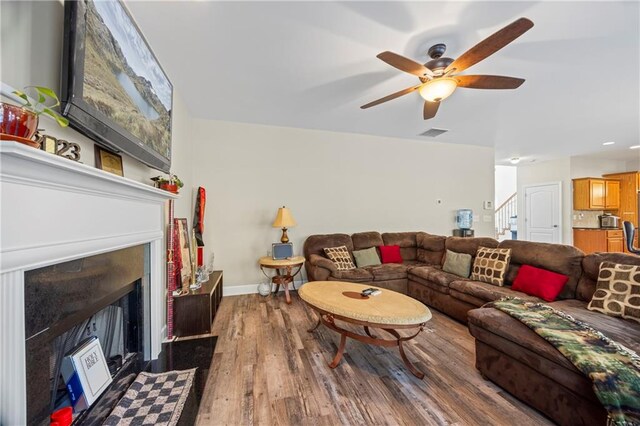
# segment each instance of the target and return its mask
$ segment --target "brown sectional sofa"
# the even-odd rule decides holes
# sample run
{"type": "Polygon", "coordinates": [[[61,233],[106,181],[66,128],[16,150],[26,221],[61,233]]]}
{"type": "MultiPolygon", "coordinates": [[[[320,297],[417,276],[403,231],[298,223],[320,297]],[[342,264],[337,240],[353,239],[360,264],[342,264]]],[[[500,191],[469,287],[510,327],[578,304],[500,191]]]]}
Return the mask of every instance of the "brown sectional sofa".
{"type": "Polygon", "coordinates": [[[476,366],[483,376],[498,384],[518,398],[539,410],[561,425],[606,425],[606,413],[594,394],[590,380],[585,377],[549,343],[518,321],[496,309],[483,307],[486,303],[507,296],[516,296],[527,300],[542,301],[538,298],[510,289],[521,265],[526,264],[567,275],[569,280],[556,301],[548,304],[589,324],[609,337],[640,353],[640,323],[612,317],[585,309],[595,290],[600,263],[604,261],[640,265],[640,256],[612,253],[598,253],[585,256],[583,252],[571,246],[520,241],[499,241],[489,238],[463,238],[438,236],[422,232],[389,233],[365,232],[351,235],[344,234],[316,235],[307,238],[304,247],[304,254],[307,260],[306,267],[309,280],[338,280],[364,283],[405,293],[460,321],[468,323],[470,333],[476,338],[476,366]],[[446,249],[474,256],[479,246],[510,248],[512,256],[503,288],[463,278],[443,271],[446,249]],[[350,271],[337,271],[330,260],[324,256],[323,248],[344,245],[351,251],[383,245],[400,245],[404,263],[361,268],[350,271]]]}

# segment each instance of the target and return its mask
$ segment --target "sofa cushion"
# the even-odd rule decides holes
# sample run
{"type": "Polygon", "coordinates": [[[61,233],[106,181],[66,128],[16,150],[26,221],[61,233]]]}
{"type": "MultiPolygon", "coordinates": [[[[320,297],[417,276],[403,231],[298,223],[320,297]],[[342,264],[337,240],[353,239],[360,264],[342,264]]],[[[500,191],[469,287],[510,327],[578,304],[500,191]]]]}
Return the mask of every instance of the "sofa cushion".
{"type": "Polygon", "coordinates": [[[492,238],[484,237],[476,237],[472,238],[460,237],[447,237],[445,244],[446,249],[459,253],[465,253],[471,255],[474,259],[479,248],[479,247],[496,248],[498,245],[498,241],[492,238]]]}
{"type": "Polygon", "coordinates": [[[354,250],[353,253],[357,267],[373,266],[382,264],[375,247],[370,247],[370,248],[359,250],[354,250]]]}
{"type": "Polygon", "coordinates": [[[440,267],[430,266],[423,266],[421,267],[417,267],[410,270],[409,274],[415,277],[417,277],[423,280],[429,281],[439,286],[448,288],[450,283],[456,280],[460,280],[462,277],[443,271],[440,267]]]}
{"type": "Polygon", "coordinates": [[[640,323],[631,320],[613,317],[605,315],[599,312],[591,311],[587,309],[588,302],[572,299],[553,302],[548,304],[558,310],[567,313],[577,320],[584,322],[611,339],[624,346],[640,354],[640,323]]]}
{"type": "Polygon", "coordinates": [[[486,282],[494,285],[501,286],[504,284],[504,277],[509,264],[511,250],[507,249],[480,247],[476,255],[473,266],[471,278],[474,280],[486,282]]]}
{"type": "Polygon", "coordinates": [[[582,272],[581,263],[585,253],[574,247],[565,245],[513,240],[506,240],[499,243],[499,248],[507,248],[511,249],[511,255],[510,266],[505,277],[505,285],[511,285],[516,277],[519,267],[524,264],[533,266],[569,276],[569,279],[558,297],[559,299],[574,298],[577,284],[582,272]]]}
{"type": "Polygon", "coordinates": [[[606,261],[623,264],[632,265],[640,265],[640,256],[630,254],[616,253],[593,253],[585,256],[582,261],[582,274],[579,280],[576,292],[576,299],[588,302],[591,300],[595,291],[599,273],[599,268],[601,263],[606,261]]]}
{"type": "Polygon", "coordinates": [[[504,297],[518,297],[525,300],[541,302],[543,301],[539,298],[527,295],[521,292],[512,290],[510,287],[502,287],[493,285],[483,282],[472,280],[455,280],[450,283],[450,289],[470,295],[485,302],[489,302],[498,300],[504,297]]]}
{"type": "Polygon", "coordinates": [[[400,264],[404,261],[401,255],[399,246],[395,245],[389,246],[379,246],[378,248],[380,252],[381,258],[383,264],[392,263],[398,263],[400,264]]]}
{"type": "Polygon", "coordinates": [[[383,281],[401,279],[407,279],[407,266],[402,264],[392,263],[375,266],[372,266],[365,268],[373,275],[374,281],[383,281]]]}
{"type": "Polygon", "coordinates": [[[417,251],[417,260],[423,263],[431,265],[441,265],[443,256],[445,251],[445,243],[447,238],[443,236],[433,235],[423,232],[418,232],[416,235],[417,251]]]}
{"type": "Polygon", "coordinates": [[[324,252],[329,259],[335,263],[337,271],[342,271],[349,270],[357,268],[356,267],[351,258],[351,256],[346,246],[340,246],[336,247],[332,247],[324,248],[324,252]]]}
{"type": "Polygon", "coordinates": [[[519,270],[518,274],[512,285],[512,290],[520,291],[533,296],[539,297],[548,302],[554,301],[568,280],[568,276],[543,269],[534,267],[530,265],[522,265],[519,270]]]}
{"type": "Polygon", "coordinates": [[[589,310],[600,312],[610,316],[634,320],[640,323],[640,266],[618,264],[610,262],[603,262],[601,265],[596,290],[592,299],[588,305],[589,310]]]}
{"type": "Polygon", "coordinates": [[[464,278],[468,278],[470,274],[472,259],[471,255],[463,253],[457,253],[450,250],[446,251],[445,259],[442,270],[464,278]]]}
{"type": "Polygon", "coordinates": [[[403,259],[408,260],[414,260],[417,258],[416,241],[416,236],[417,232],[400,232],[398,233],[383,233],[382,238],[384,242],[384,245],[398,245],[400,248],[401,255],[403,259]]]}
{"type": "Polygon", "coordinates": [[[373,247],[377,247],[384,244],[381,234],[378,232],[373,231],[367,232],[354,233],[351,237],[353,244],[354,250],[359,250],[373,247]]]}
{"type": "Polygon", "coordinates": [[[308,237],[305,241],[303,250],[305,258],[309,259],[311,254],[316,254],[325,257],[324,248],[329,247],[346,246],[349,251],[352,252],[354,248],[352,240],[350,236],[345,234],[324,234],[322,235],[313,235],[308,237]]]}
{"type": "Polygon", "coordinates": [[[363,282],[373,282],[373,275],[369,271],[364,268],[355,268],[355,269],[339,271],[339,270],[331,274],[329,280],[334,279],[340,281],[363,282]]]}

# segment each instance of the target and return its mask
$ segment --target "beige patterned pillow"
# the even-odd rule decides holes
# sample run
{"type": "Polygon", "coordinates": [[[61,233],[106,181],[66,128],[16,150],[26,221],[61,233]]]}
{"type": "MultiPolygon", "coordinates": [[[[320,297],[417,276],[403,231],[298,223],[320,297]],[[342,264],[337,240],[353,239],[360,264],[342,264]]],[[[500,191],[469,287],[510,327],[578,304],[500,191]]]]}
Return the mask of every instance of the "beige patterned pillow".
{"type": "Polygon", "coordinates": [[[601,262],[596,290],[588,306],[588,310],[598,311],[610,316],[619,317],[630,319],[640,322],[640,266],[618,264],[610,262],[601,262]]]}
{"type": "Polygon", "coordinates": [[[329,259],[333,261],[336,266],[337,270],[342,271],[347,270],[351,270],[356,268],[352,260],[349,252],[346,246],[343,245],[338,247],[326,248],[323,249],[326,255],[329,259]]]}
{"type": "Polygon", "coordinates": [[[504,278],[509,264],[511,253],[511,249],[506,249],[479,247],[474,261],[471,278],[473,280],[484,282],[499,286],[503,286],[504,282],[504,278]]]}

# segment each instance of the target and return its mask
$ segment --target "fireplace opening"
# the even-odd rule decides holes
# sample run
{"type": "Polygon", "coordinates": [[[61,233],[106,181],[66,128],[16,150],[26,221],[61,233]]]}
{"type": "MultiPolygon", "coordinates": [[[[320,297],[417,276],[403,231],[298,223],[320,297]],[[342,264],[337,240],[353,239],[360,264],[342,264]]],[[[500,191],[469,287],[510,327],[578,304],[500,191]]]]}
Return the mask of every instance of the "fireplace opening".
{"type": "Polygon", "coordinates": [[[27,388],[27,414],[30,424],[48,424],[49,415],[55,410],[72,404],[60,372],[64,357],[88,339],[97,338],[101,346],[113,381],[94,404],[87,409],[74,414],[74,424],[88,424],[101,423],[101,416],[105,417],[138,372],[146,367],[145,353],[149,346],[148,295],[149,280],[148,245],[144,245],[115,251],[25,272],[25,309],[27,388]]]}

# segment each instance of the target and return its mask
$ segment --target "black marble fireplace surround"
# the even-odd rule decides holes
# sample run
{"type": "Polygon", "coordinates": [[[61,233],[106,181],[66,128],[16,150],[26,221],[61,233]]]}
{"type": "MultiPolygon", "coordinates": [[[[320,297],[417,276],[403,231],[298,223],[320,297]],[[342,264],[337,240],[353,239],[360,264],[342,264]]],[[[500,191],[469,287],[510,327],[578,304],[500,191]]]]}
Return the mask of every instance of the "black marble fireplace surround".
{"type": "MultiPolygon", "coordinates": [[[[119,376],[137,371],[143,368],[145,346],[149,346],[149,329],[144,313],[148,303],[149,263],[148,245],[141,245],[25,272],[25,326],[27,401],[27,418],[30,425],[48,425],[52,398],[52,387],[55,382],[51,367],[54,357],[56,338],[68,332],[111,305],[119,306],[122,312],[122,324],[121,337],[127,361],[119,376]]],[[[112,386],[121,385],[116,377],[112,386]]],[[[98,401],[91,409],[99,405],[98,401]]]]}

